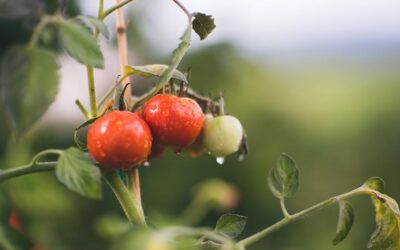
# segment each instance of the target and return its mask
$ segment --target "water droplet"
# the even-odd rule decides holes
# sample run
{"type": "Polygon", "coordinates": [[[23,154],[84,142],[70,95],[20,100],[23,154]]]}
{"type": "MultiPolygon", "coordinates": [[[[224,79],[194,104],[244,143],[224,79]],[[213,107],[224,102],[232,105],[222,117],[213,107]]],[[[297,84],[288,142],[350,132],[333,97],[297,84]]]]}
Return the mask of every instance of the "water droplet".
{"type": "Polygon", "coordinates": [[[179,148],[175,150],[175,153],[178,155],[180,155],[182,151],[182,148],[179,148]]]}
{"type": "Polygon", "coordinates": [[[223,165],[225,160],[225,158],[223,157],[217,157],[216,160],[219,165],[223,165]]]}
{"type": "Polygon", "coordinates": [[[240,154],[238,157],[238,161],[243,161],[245,157],[245,155],[244,154],[240,154]]]}
{"type": "Polygon", "coordinates": [[[143,164],[143,166],[147,167],[150,166],[150,162],[149,161],[145,161],[143,164]]]}

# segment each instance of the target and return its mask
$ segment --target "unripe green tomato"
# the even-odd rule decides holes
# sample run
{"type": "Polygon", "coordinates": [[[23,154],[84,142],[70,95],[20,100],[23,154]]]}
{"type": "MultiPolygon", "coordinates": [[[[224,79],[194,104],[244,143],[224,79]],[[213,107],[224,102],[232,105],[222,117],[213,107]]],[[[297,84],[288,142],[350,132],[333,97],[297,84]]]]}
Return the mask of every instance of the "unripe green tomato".
{"type": "Polygon", "coordinates": [[[233,153],[237,151],[241,142],[243,135],[243,131],[242,126],[239,120],[233,116],[227,115],[223,115],[211,119],[207,119],[204,124],[203,131],[203,142],[209,152],[213,155],[217,157],[224,157],[233,153]]]}

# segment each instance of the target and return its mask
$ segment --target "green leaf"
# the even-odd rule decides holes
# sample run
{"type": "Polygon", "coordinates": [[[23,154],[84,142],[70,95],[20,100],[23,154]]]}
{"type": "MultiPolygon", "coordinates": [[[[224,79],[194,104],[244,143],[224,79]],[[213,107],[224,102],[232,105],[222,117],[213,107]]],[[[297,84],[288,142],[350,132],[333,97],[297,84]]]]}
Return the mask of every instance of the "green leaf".
{"type": "Polygon", "coordinates": [[[99,68],[104,68],[103,56],[95,38],[95,37],[90,34],[88,30],[83,27],[72,20],[68,20],[59,22],[60,28],[60,39],[63,46],[68,53],[79,62],[99,68]]]}
{"type": "Polygon", "coordinates": [[[215,230],[218,232],[225,234],[232,238],[235,238],[241,234],[244,229],[245,226],[247,221],[247,217],[234,214],[224,214],[217,221],[215,230]]]}
{"type": "Polygon", "coordinates": [[[334,237],[333,241],[333,245],[336,245],[345,239],[350,231],[354,221],[354,211],[352,207],[348,202],[344,200],[340,200],[339,203],[339,215],[336,233],[335,239],[334,237]]]}
{"type": "Polygon", "coordinates": [[[211,15],[207,15],[202,13],[197,13],[196,12],[195,17],[192,23],[192,26],[194,30],[199,36],[201,40],[205,39],[214,29],[216,27],[214,23],[214,20],[211,15]]]}
{"type": "Polygon", "coordinates": [[[379,177],[375,176],[368,179],[364,182],[363,186],[377,191],[381,193],[384,193],[385,191],[385,182],[379,177]]]}
{"type": "Polygon", "coordinates": [[[81,15],[74,18],[74,20],[76,20],[91,28],[95,30],[101,34],[106,38],[109,39],[109,32],[107,26],[100,20],[91,16],[81,15]]]}
{"type": "Polygon", "coordinates": [[[99,199],[102,197],[101,188],[101,176],[99,168],[95,165],[88,154],[79,150],[79,149],[72,147],[63,152],[58,161],[56,168],[56,175],[59,181],[68,187],[69,189],[89,198],[95,199],[99,199]]]}
{"type": "Polygon", "coordinates": [[[370,239],[368,246],[368,249],[373,250],[396,250],[400,249],[400,213],[398,205],[396,201],[390,197],[384,194],[380,194],[372,197],[372,201],[375,207],[376,219],[376,228],[370,239]]]}
{"type": "MultiPolygon", "coordinates": [[[[168,66],[169,65],[155,64],[150,64],[152,65],[135,66],[131,66],[129,65],[125,66],[125,77],[131,75],[137,75],[148,78],[148,77],[152,77],[154,76],[159,77],[167,70],[168,66]]],[[[173,73],[172,78],[176,79],[181,81],[188,82],[185,75],[181,72],[180,71],[175,69],[173,73]]]]}
{"type": "Polygon", "coordinates": [[[280,199],[286,197],[291,197],[297,192],[299,185],[299,172],[295,162],[288,154],[282,153],[278,161],[277,166],[271,169],[268,176],[268,184],[271,191],[276,197],[280,199]]]}
{"type": "Polygon", "coordinates": [[[36,123],[45,112],[54,100],[57,93],[59,77],[58,76],[58,67],[56,59],[52,53],[44,49],[23,47],[18,46],[8,50],[2,59],[0,69],[0,87],[1,95],[4,105],[12,126],[15,131],[19,133],[24,133],[36,123]]]}

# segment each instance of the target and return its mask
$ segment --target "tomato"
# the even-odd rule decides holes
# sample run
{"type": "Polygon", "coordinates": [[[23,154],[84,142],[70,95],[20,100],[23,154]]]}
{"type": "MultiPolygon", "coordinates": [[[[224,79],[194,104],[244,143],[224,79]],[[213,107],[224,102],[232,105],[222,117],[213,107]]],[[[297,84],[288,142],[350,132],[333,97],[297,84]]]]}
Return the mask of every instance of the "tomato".
{"type": "Polygon", "coordinates": [[[188,146],[194,142],[200,133],[203,125],[204,115],[201,108],[196,101],[189,98],[179,97],[166,94],[160,94],[153,97],[145,103],[143,110],[143,117],[150,127],[154,137],[155,141],[161,145],[166,146],[171,146],[181,148],[188,146]]]}
{"type": "Polygon", "coordinates": [[[233,153],[237,151],[240,145],[243,135],[243,131],[242,126],[239,120],[233,116],[227,115],[223,115],[211,119],[207,119],[204,124],[203,133],[203,142],[209,152],[213,155],[219,157],[224,157],[233,153]]]}
{"type": "Polygon", "coordinates": [[[87,137],[87,144],[90,155],[102,166],[109,169],[127,169],[133,166],[144,162],[147,158],[151,151],[152,143],[153,138],[150,129],[146,123],[138,114],[126,111],[113,111],[103,116],[98,119],[90,126],[87,137]]]}
{"type": "Polygon", "coordinates": [[[10,227],[11,227],[19,231],[22,231],[22,229],[20,221],[15,211],[13,210],[12,210],[10,215],[8,223],[10,227]]]}

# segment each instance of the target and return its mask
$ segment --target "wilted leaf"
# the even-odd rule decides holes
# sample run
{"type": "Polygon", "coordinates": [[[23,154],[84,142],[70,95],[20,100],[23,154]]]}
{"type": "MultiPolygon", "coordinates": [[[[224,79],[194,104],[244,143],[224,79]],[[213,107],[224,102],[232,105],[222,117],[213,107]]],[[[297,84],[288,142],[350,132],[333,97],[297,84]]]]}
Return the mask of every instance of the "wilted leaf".
{"type": "Polygon", "coordinates": [[[297,191],[299,186],[299,172],[297,168],[296,164],[292,158],[288,154],[282,153],[278,161],[277,166],[271,169],[268,176],[268,184],[270,189],[274,195],[278,198],[288,197],[292,197],[297,191]]]}
{"type": "Polygon", "coordinates": [[[202,13],[197,13],[196,12],[195,17],[192,23],[192,26],[194,30],[199,36],[201,40],[205,39],[214,29],[216,27],[214,23],[214,20],[211,15],[207,15],[202,13]]]}
{"type": "Polygon", "coordinates": [[[223,233],[227,235],[232,238],[235,238],[241,234],[244,229],[245,226],[247,221],[247,217],[234,214],[224,214],[217,221],[215,230],[218,232],[223,233]]]}
{"type": "Polygon", "coordinates": [[[354,220],[354,211],[352,207],[348,202],[344,200],[340,200],[339,203],[339,215],[337,227],[336,234],[335,238],[333,240],[333,244],[336,245],[345,239],[350,231],[352,227],[354,220]]]}
{"type": "Polygon", "coordinates": [[[384,193],[385,189],[385,182],[379,177],[375,176],[368,179],[364,182],[363,186],[380,192],[380,193],[384,193]]]}
{"type": "Polygon", "coordinates": [[[58,75],[57,71],[58,67],[56,59],[52,53],[46,50],[37,48],[19,47],[14,47],[5,54],[1,61],[0,80],[1,95],[9,118],[10,118],[12,126],[17,132],[21,133],[25,132],[35,124],[48,108],[55,98],[58,87],[58,75]]]}
{"type": "Polygon", "coordinates": [[[390,197],[384,194],[377,196],[372,196],[372,200],[375,207],[376,219],[376,228],[370,239],[368,246],[368,249],[375,250],[396,250],[400,249],[400,213],[398,205],[396,201],[390,197]]]}
{"type": "Polygon", "coordinates": [[[109,32],[107,26],[100,20],[92,16],[80,15],[81,16],[77,16],[75,19],[81,22],[85,25],[97,31],[101,34],[106,38],[109,39],[109,32]]]}
{"type": "Polygon", "coordinates": [[[99,168],[95,166],[89,155],[87,153],[83,152],[76,148],[71,147],[63,152],[58,161],[56,168],[56,175],[59,181],[68,187],[69,189],[89,198],[98,199],[102,198],[101,187],[101,176],[99,168]]]}
{"type": "MultiPolygon", "coordinates": [[[[169,65],[155,64],[150,64],[152,65],[135,66],[131,66],[129,65],[125,66],[125,76],[134,75],[138,75],[144,77],[150,77],[154,76],[159,77],[167,70],[168,66],[169,65]]],[[[172,77],[173,78],[187,83],[187,81],[186,77],[183,73],[178,70],[174,70],[172,77]]]]}
{"type": "Polygon", "coordinates": [[[72,20],[59,21],[60,29],[60,38],[62,45],[69,54],[74,58],[80,62],[84,64],[90,65],[99,68],[104,68],[103,56],[100,49],[94,36],[91,35],[88,30],[83,27],[72,20]]]}

